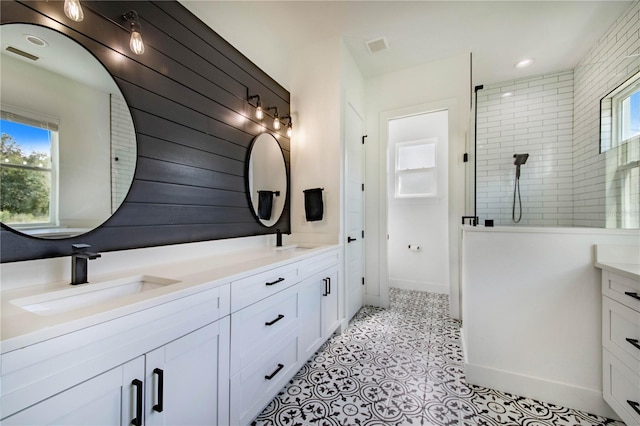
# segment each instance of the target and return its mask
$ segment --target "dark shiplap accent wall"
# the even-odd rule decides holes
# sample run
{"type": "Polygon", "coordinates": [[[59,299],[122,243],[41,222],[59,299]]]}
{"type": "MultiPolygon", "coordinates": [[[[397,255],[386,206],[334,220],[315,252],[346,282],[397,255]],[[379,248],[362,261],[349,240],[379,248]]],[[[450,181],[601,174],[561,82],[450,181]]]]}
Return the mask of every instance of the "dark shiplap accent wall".
{"type": "MultiPolygon", "coordinates": [[[[63,240],[41,240],[17,233],[3,225],[0,234],[1,263],[70,255],[72,243],[88,243],[97,251],[109,251],[275,233],[275,228],[290,232],[290,204],[288,195],[282,218],[271,228],[263,227],[255,217],[246,194],[245,171],[248,149],[253,138],[264,130],[276,134],[283,150],[289,177],[290,145],[285,133],[268,128],[269,120],[259,123],[253,117],[253,108],[246,101],[248,94],[260,94],[263,106],[277,106],[281,117],[289,113],[290,94],[250,61],[176,1],[82,1],[86,20],[77,24],[64,16],[63,1],[0,1],[2,23],[31,23],[50,27],[67,35],[84,46],[101,61],[114,78],[130,107],[137,135],[138,160],[132,188],[119,210],[101,227],[85,235],[63,240]],[[129,32],[122,14],[133,8],[140,16],[146,51],[140,57],[129,51],[129,32]]],[[[91,194],[87,194],[87,202],[91,202],[91,194]]]]}

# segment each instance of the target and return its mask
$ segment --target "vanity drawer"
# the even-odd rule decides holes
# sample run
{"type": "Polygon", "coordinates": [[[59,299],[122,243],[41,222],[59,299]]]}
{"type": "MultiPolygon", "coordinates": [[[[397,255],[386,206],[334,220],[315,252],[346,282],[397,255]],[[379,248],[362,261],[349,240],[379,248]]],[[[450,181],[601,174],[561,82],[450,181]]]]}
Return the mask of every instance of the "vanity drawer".
{"type": "Polygon", "coordinates": [[[299,281],[299,263],[293,263],[286,265],[238,280],[231,282],[231,311],[234,312],[281,291],[295,284],[299,281]]]}
{"type": "Polygon", "coordinates": [[[305,279],[318,273],[324,270],[338,265],[339,259],[339,251],[333,251],[333,252],[315,257],[301,262],[300,272],[300,276],[301,280],[305,279]]]}
{"type": "Polygon", "coordinates": [[[632,371],[606,349],[603,352],[603,396],[605,400],[623,420],[627,425],[640,425],[640,376],[632,371]]]}
{"type": "Polygon", "coordinates": [[[234,313],[231,318],[231,375],[238,373],[243,367],[250,364],[268,347],[275,341],[280,340],[296,328],[298,324],[298,296],[297,287],[294,286],[234,313]]]}
{"type": "Polygon", "coordinates": [[[602,294],[621,303],[630,308],[640,312],[640,281],[603,270],[602,273],[602,294]]]}
{"type": "Polygon", "coordinates": [[[614,354],[625,364],[640,376],[640,313],[616,301],[612,300],[607,297],[603,297],[603,343],[604,347],[614,354]]]}
{"type": "Polygon", "coordinates": [[[247,425],[268,404],[296,372],[300,364],[298,346],[298,334],[296,330],[280,341],[272,343],[267,351],[256,361],[231,378],[230,388],[231,392],[231,425],[247,425]]]}

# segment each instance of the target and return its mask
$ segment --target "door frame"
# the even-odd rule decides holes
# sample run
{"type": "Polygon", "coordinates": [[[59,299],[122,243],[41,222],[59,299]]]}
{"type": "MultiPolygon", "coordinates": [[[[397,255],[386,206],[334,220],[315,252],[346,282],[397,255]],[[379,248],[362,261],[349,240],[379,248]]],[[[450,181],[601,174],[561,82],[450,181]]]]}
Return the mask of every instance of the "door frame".
{"type": "Polygon", "coordinates": [[[458,222],[464,208],[464,164],[462,160],[465,144],[460,133],[460,116],[457,98],[449,98],[440,100],[383,111],[379,115],[379,158],[378,207],[379,211],[378,238],[378,270],[380,286],[379,304],[383,307],[389,307],[388,230],[388,209],[389,203],[387,189],[388,169],[388,126],[389,120],[417,114],[448,110],[448,180],[447,184],[448,196],[449,281],[449,302],[450,314],[452,318],[460,319],[460,263],[461,229],[458,222]]]}

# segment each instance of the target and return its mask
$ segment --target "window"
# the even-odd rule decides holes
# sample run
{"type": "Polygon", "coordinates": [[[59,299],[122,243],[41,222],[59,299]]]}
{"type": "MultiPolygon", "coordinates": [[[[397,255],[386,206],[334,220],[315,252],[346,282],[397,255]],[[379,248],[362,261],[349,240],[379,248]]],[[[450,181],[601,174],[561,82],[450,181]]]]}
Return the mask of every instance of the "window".
{"type": "Polygon", "coordinates": [[[18,228],[32,226],[52,225],[56,223],[57,210],[55,206],[56,189],[55,168],[55,153],[58,139],[57,124],[8,112],[2,110],[0,125],[1,134],[0,161],[0,221],[18,228]]]}
{"type": "Polygon", "coordinates": [[[429,197],[437,195],[436,160],[436,138],[428,139],[400,143],[396,144],[395,185],[395,198],[403,198],[429,197]]]}
{"type": "Polygon", "coordinates": [[[632,88],[632,90],[621,96],[618,104],[619,112],[618,114],[619,118],[620,140],[621,143],[625,143],[635,137],[640,136],[640,79],[632,88]]]}
{"type": "Polygon", "coordinates": [[[601,130],[600,145],[600,152],[602,153],[633,140],[640,138],[640,71],[630,78],[606,96],[601,101],[601,117],[600,126],[601,130]]]}

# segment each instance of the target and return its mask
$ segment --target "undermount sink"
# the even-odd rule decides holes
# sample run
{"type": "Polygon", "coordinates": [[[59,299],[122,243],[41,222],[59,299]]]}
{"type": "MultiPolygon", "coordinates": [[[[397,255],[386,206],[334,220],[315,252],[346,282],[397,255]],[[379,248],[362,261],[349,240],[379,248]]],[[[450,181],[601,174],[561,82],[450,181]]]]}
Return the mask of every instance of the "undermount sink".
{"type": "Polygon", "coordinates": [[[95,305],[123,297],[163,287],[180,282],[181,281],[146,275],[140,275],[121,279],[96,283],[82,284],[62,290],[11,300],[10,303],[35,314],[47,316],[95,305]]]}
{"type": "Polygon", "coordinates": [[[306,250],[314,248],[313,246],[310,246],[298,244],[290,244],[288,245],[281,246],[279,247],[275,247],[276,252],[277,251],[292,250],[306,250]]]}

